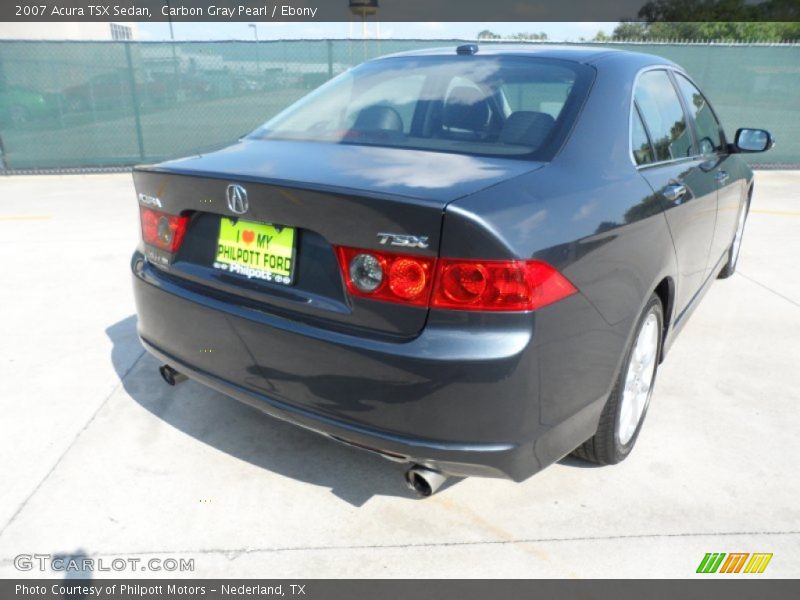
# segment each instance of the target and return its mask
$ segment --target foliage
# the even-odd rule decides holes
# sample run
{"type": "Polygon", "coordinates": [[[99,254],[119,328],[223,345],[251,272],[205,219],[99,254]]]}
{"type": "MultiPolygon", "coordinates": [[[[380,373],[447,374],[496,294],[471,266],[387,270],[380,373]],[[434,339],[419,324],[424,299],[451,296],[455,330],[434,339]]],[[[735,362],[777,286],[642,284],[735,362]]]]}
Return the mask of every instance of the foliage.
{"type": "Polygon", "coordinates": [[[656,22],[650,23],[626,22],[621,24],[614,30],[612,38],[616,40],[663,40],[668,39],[778,42],[800,40],[800,23],[796,22],[656,22]]]}
{"type": "Polygon", "coordinates": [[[677,22],[689,18],[693,21],[700,22],[725,21],[753,21],[770,22],[794,20],[800,20],[800,7],[796,0],[767,0],[759,2],[749,2],[745,0],[651,0],[640,9],[638,16],[648,22],[677,22]]]}
{"type": "Polygon", "coordinates": [[[675,39],[773,42],[800,40],[800,4],[795,0],[767,0],[758,4],[741,0],[652,0],[642,7],[638,14],[643,22],[623,22],[613,32],[613,40],[640,40],[675,39]]]}
{"type": "Polygon", "coordinates": [[[547,34],[544,32],[535,33],[531,32],[520,32],[510,36],[510,39],[521,40],[527,40],[546,41],[548,38],[547,34]]]}
{"type": "MultiPolygon", "coordinates": [[[[545,41],[549,38],[545,32],[534,33],[532,32],[521,32],[511,35],[504,39],[523,40],[545,41]]],[[[478,33],[477,39],[482,40],[496,40],[503,39],[501,35],[495,33],[489,30],[483,30],[478,33]]]]}

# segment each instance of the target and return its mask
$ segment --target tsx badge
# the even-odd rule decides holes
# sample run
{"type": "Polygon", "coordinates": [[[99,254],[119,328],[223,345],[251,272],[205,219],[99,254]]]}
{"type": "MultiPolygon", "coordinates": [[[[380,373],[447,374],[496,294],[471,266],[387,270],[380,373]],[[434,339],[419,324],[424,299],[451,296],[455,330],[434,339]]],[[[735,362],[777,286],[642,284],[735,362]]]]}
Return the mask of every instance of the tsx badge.
{"type": "Polygon", "coordinates": [[[385,245],[388,243],[389,245],[410,248],[419,248],[423,249],[428,248],[428,236],[415,236],[402,234],[384,233],[378,233],[377,235],[380,244],[385,245]]]}

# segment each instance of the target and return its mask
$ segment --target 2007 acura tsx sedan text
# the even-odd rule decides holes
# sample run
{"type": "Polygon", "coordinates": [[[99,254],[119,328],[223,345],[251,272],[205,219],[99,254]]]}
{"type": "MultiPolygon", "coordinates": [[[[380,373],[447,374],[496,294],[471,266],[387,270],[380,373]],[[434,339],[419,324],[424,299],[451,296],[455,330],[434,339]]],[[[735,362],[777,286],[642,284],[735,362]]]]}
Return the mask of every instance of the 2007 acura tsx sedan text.
{"type": "Polygon", "coordinates": [[[139,334],[145,347],[162,362],[161,375],[171,384],[186,376],[279,418],[407,465],[406,482],[421,495],[433,494],[447,476],[497,476],[521,480],[570,453],[599,464],[619,463],[632,451],[647,411],[659,362],[712,281],[734,273],[753,187],[752,173],[740,154],[768,150],[774,141],[764,129],[740,129],[729,139],[705,96],[679,66],[658,57],[595,48],[468,46],[408,53],[371,60],[333,79],[230,147],[212,153],[136,168],[134,178],[140,208],[142,240],[132,259],[139,334]]]}

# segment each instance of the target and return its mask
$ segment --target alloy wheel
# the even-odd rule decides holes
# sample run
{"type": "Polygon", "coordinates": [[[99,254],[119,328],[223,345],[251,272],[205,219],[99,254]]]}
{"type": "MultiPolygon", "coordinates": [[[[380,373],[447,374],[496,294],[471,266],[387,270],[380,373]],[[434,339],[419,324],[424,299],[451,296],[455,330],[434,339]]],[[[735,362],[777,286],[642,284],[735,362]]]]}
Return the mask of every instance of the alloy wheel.
{"type": "Polygon", "coordinates": [[[616,431],[618,442],[623,446],[629,443],[633,437],[643,416],[652,392],[659,345],[659,321],[656,313],[651,310],[643,322],[632,350],[625,379],[624,386],[616,431]]]}

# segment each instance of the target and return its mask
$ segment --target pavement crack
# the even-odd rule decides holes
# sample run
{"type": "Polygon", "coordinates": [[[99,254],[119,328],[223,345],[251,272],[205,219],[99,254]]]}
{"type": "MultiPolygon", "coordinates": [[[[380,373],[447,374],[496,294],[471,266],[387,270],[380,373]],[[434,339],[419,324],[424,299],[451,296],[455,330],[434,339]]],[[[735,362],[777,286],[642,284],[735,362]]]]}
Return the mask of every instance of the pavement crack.
{"type": "Polygon", "coordinates": [[[71,441],[48,471],[23,501],[4,526],[0,530],[0,538],[22,512],[33,497],[59,466],[81,436],[92,423],[103,408],[123,384],[125,380],[146,353],[143,348],[140,353],[125,372],[113,388],[107,395],[80,430],[75,435],[71,441]]]}
{"type": "MultiPolygon", "coordinates": [[[[787,536],[800,535],[800,530],[788,530],[786,531],[750,531],[704,532],[652,533],[589,536],[528,538],[504,540],[484,540],[429,542],[383,544],[363,544],[328,546],[318,545],[257,548],[218,548],[121,552],[107,552],[91,553],[92,557],[109,556],[148,556],[169,555],[174,556],[198,554],[203,555],[221,554],[229,560],[234,560],[242,555],[268,553],[315,551],[330,551],[334,552],[358,550],[382,550],[428,548],[461,547],[492,545],[511,545],[541,543],[559,543],[646,539],[659,539],[705,537],[768,536],[787,536]]],[[[0,565],[10,564],[11,559],[0,559],[0,565]]]]}
{"type": "MultiPolygon", "coordinates": [[[[251,554],[308,551],[337,551],[418,548],[462,547],[489,545],[510,545],[540,543],[548,543],[643,539],[672,538],[741,536],[772,535],[780,536],[787,535],[800,535],[799,531],[750,531],[728,532],[700,532],[632,534],[625,534],[602,536],[589,536],[534,538],[526,538],[503,540],[478,540],[462,541],[422,542],[403,544],[371,544],[328,546],[296,546],[265,548],[219,549],[203,549],[196,551],[184,551],[184,553],[236,555],[237,556],[251,554]]],[[[164,552],[171,555],[175,552],[164,552]]]]}
{"type": "Polygon", "coordinates": [[[790,303],[796,307],[800,308],[800,303],[786,296],[764,284],[746,275],[740,271],[737,271],[737,274],[751,282],[761,287],[769,292],[790,303]]]}

